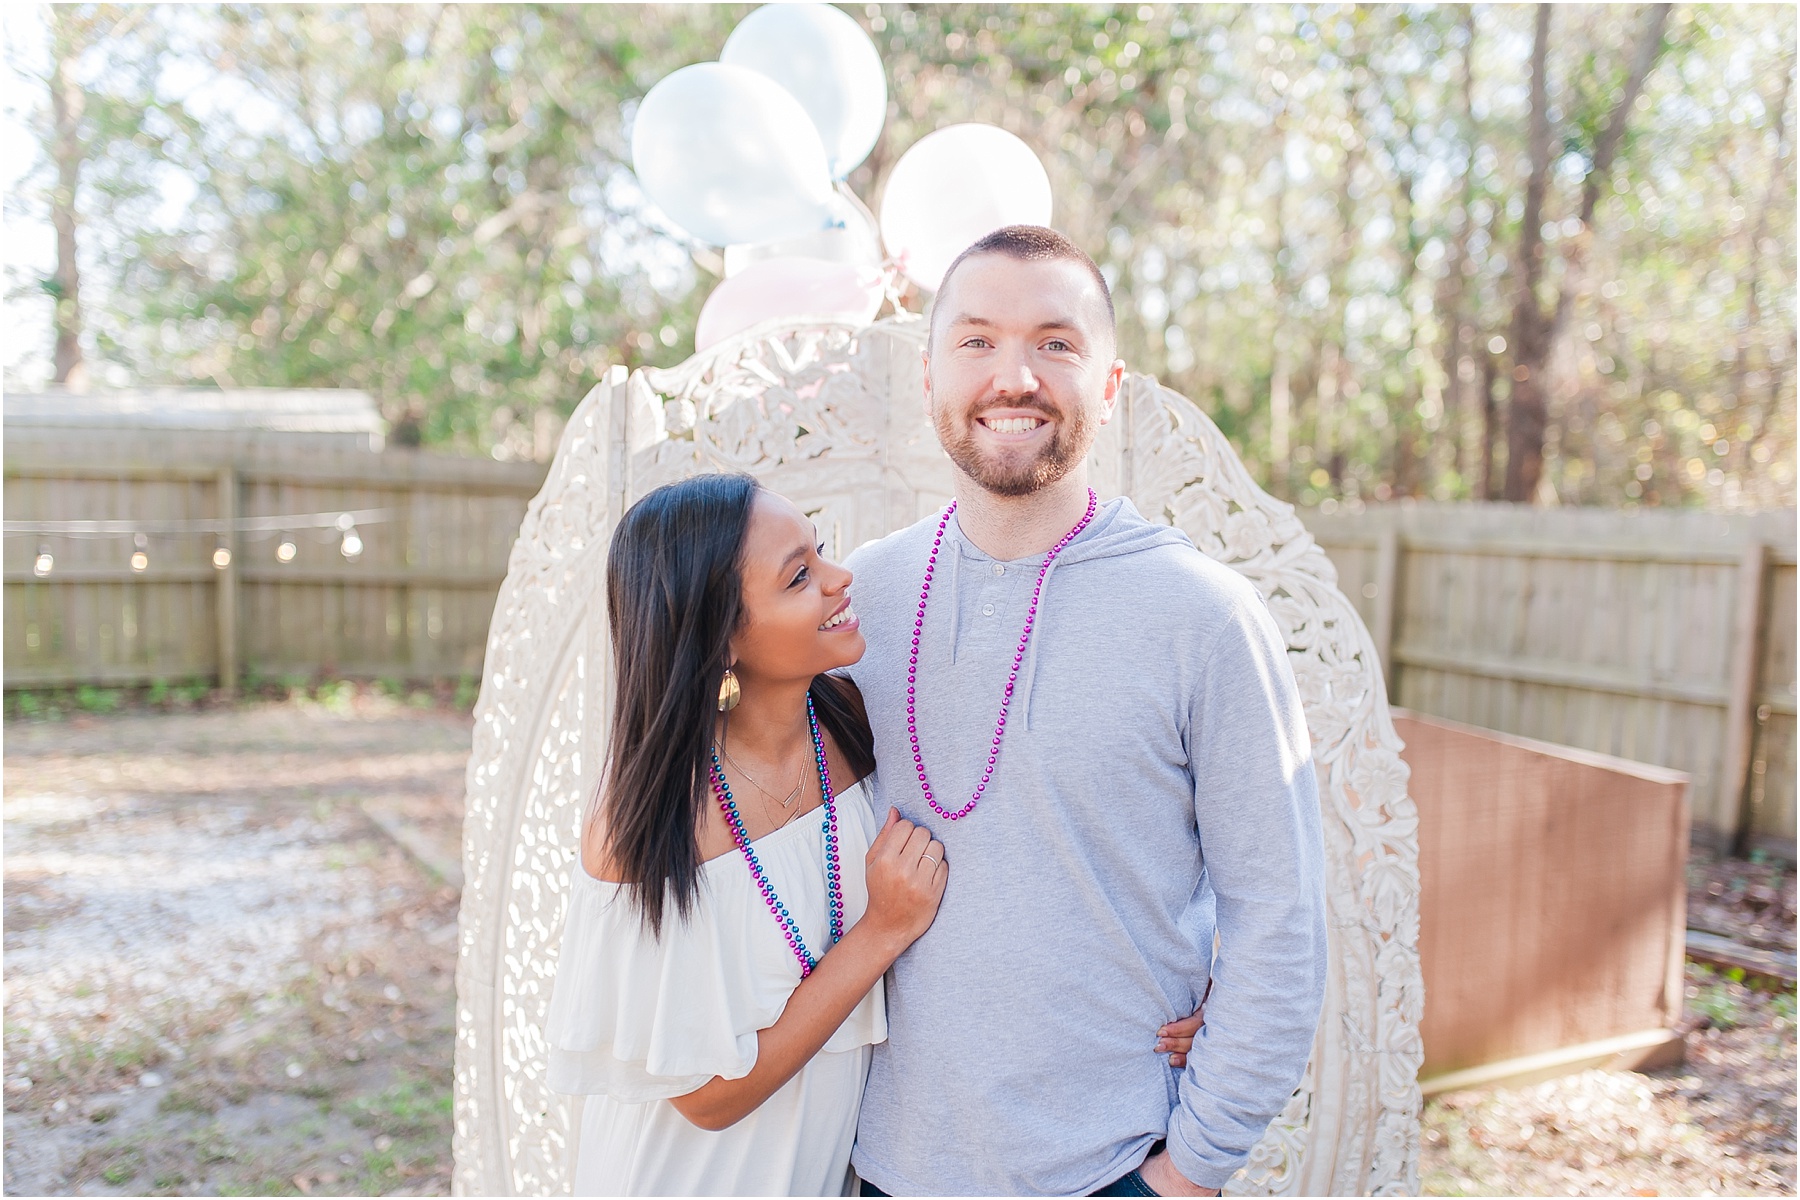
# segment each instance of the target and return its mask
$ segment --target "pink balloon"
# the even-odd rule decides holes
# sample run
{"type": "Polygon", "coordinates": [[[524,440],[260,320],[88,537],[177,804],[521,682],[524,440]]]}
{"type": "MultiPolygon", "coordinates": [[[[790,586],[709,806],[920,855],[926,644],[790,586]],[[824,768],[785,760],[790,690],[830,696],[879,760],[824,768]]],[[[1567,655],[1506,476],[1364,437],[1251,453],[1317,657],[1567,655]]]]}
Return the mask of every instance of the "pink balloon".
{"type": "Polygon", "coordinates": [[[884,298],[881,271],[870,267],[798,256],[758,260],[720,283],[709,296],[698,318],[695,341],[698,352],[752,326],[778,317],[820,317],[861,325],[872,321],[884,298]]]}

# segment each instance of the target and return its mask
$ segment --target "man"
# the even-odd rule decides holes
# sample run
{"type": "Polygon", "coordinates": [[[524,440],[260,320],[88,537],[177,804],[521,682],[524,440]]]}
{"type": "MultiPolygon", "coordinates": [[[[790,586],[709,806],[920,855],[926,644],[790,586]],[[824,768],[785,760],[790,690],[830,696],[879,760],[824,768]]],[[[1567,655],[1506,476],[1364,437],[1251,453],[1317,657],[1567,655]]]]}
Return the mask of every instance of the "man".
{"type": "Polygon", "coordinates": [[[1170,528],[1146,522],[1125,499],[1092,502],[1085,461],[1098,429],[1112,417],[1122,377],[1107,286],[1090,258],[1055,231],[1021,225],[982,238],[953,264],[936,297],[925,361],[925,407],[955,468],[955,507],[859,550],[849,561],[868,653],[852,672],[868,705],[880,764],[873,783],[878,812],[892,804],[943,842],[954,872],[935,924],[893,967],[888,994],[890,1041],[875,1052],[852,1160],[868,1194],[1215,1194],[1300,1085],[1322,1001],[1327,963],[1321,834],[1309,738],[1282,639],[1254,587],[1170,528]],[[1147,1032],[1193,1009],[1212,982],[1203,1026],[1183,1071],[1173,1071],[1147,1032]]]}

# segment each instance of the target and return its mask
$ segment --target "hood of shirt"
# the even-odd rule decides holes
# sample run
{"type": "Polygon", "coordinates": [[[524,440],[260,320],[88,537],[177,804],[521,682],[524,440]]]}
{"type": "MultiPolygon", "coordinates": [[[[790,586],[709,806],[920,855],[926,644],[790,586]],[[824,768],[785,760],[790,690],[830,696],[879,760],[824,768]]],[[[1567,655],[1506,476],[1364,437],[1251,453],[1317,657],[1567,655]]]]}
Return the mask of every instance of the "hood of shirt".
{"type": "MultiPolygon", "coordinates": [[[[1099,504],[1089,525],[1060,552],[1045,572],[1039,602],[1040,610],[1051,594],[1053,576],[1061,569],[1081,563],[1131,554],[1165,545],[1193,546],[1186,534],[1176,528],[1147,521],[1126,497],[1117,497],[1099,504]]],[[[940,557],[940,565],[949,567],[941,584],[947,591],[947,605],[951,618],[951,661],[955,663],[961,635],[960,581],[963,570],[977,570],[997,561],[974,544],[961,529],[957,518],[953,515],[945,534],[946,550],[954,551],[940,557]]],[[[1020,668],[1020,679],[1014,697],[1019,719],[1029,730],[1032,691],[1035,678],[1038,639],[1034,633],[1020,668]]],[[[1045,554],[999,562],[1034,573],[1043,565],[1045,554]]]]}

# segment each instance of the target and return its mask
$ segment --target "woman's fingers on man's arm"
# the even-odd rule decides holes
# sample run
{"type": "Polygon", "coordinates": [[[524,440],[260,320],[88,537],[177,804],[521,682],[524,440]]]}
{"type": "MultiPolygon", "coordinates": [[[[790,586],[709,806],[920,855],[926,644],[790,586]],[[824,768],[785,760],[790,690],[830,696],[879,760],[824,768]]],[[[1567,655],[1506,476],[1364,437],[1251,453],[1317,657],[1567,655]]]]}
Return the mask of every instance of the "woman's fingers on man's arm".
{"type": "Polygon", "coordinates": [[[1157,1032],[1156,1052],[1170,1054],[1170,1067],[1181,1068],[1186,1065],[1187,1054],[1191,1051],[1195,1036],[1204,1023],[1202,1010],[1197,1009],[1194,1013],[1163,1025],[1157,1032]]]}
{"type": "Polygon", "coordinates": [[[894,854],[897,843],[902,844],[905,837],[912,827],[900,816],[897,808],[890,806],[886,820],[881,830],[872,841],[865,856],[866,863],[872,865],[881,856],[894,854]]]}

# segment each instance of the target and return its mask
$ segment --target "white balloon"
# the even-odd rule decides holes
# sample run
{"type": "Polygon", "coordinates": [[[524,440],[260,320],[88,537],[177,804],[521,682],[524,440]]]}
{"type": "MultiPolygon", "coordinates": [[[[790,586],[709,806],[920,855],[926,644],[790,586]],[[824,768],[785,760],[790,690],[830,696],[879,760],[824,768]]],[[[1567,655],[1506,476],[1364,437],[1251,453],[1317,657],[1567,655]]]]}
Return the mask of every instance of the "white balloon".
{"type": "Polygon", "coordinates": [[[872,214],[840,184],[840,191],[831,202],[831,222],[826,228],[795,238],[727,246],[723,252],[725,278],[731,278],[753,263],[777,257],[803,257],[847,264],[860,267],[877,267],[882,261],[881,239],[872,214]]]}
{"type": "Polygon", "coordinates": [[[798,99],[812,119],[825,146],[832,178],[842,179],[868,156],[885,122],[887,91],[883,66],[875,46],[856,20],[832,5],[820,3],[769,4],[748,15],[728,37],[719,61],[758,71],[782,85],[798,99]]]}
{"type": "Polygon", "coordinates": [[[887,181],[881,205],[880,226],[886,246],[906,276],[924,289],[935,291],[952,261],[968,246],[994,230],[1013,224],[1049,225],[1052,211],[1051,185],[1043,165],[1022,139],[991,125],[972,123],[949,126],[924,136],[901,156],[887,181]]]}
{"type": "Polygon", "coordinates": [[[696,351],[703,351],[725,338],[763,322],[782,317],[813,317],[863,326],[873,319],[885,296],[879,269],[802,257],[785,257],[762,260],[719,284],[705,302],[698,319],[695,336],[696,351]]]}
{"type": "Polygon", "coordinates": [[[747,68],[704,62],[679,69],[658,82],[640,103],[632,135],[633,166],[644,191],[669,217],[699,239],[720,245],[799,236],[820,229],[828,220],[833,195],[824,150],[810,118],[792,94],[766,76],[747,68]]]}

